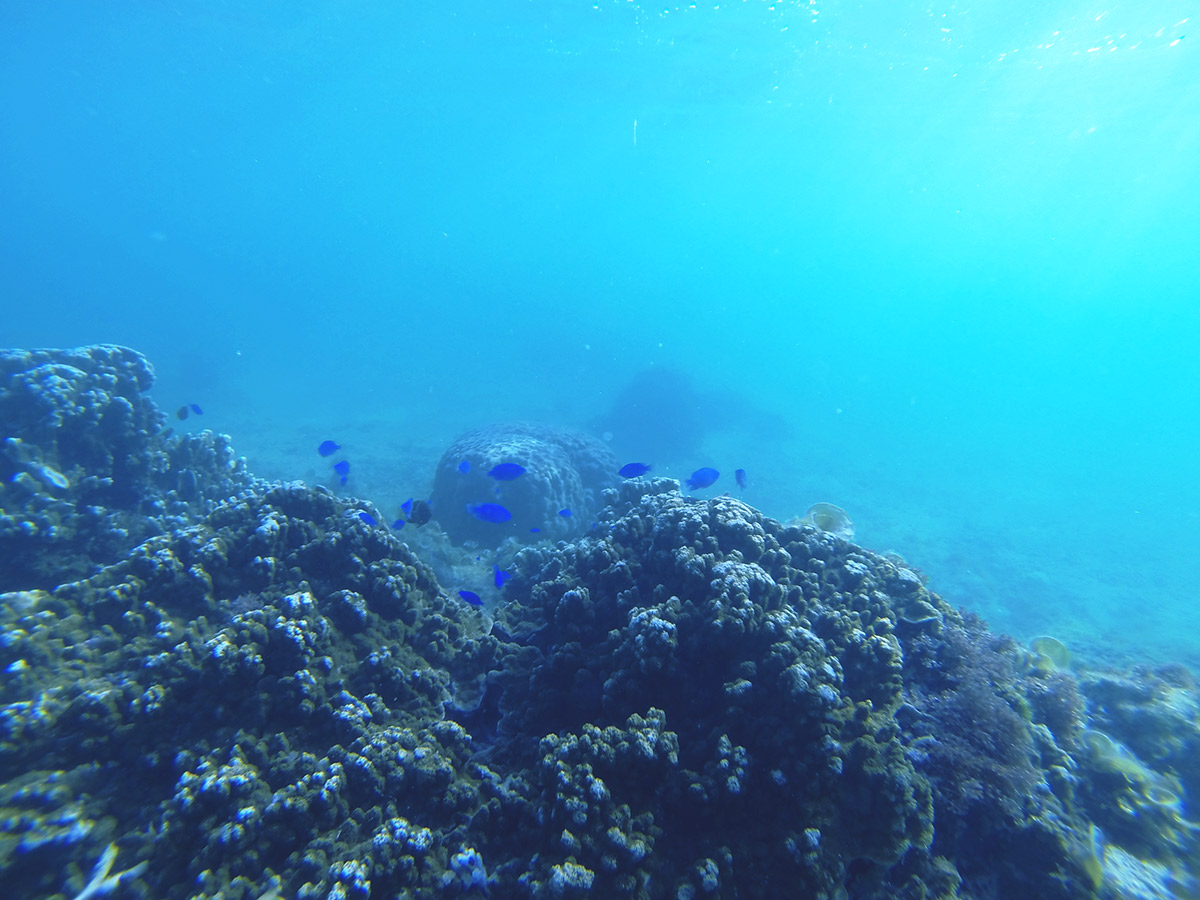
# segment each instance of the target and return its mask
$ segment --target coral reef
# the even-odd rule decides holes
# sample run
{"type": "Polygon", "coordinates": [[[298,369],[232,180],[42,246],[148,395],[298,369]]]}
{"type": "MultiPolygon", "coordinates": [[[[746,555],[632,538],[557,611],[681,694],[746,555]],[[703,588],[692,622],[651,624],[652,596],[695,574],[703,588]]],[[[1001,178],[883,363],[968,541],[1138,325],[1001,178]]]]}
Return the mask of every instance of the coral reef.
{"type": "Polygon", "coordinates": [[[185,526],[224,499],[256,486],[241,460],[235,459],[228,438],[208,432],[178,437],[164,427],[165,417],[145,394],[153,384],[153,369],[147,360],[135,351],[114,345],[98,345],[68,350],[0,351],[0,590],[43,588],[93,572],[98,566],[116,561],[145,538],[185,526]]]}
{"type": "MultiPolygon", "coordinates": [[[[1043,641],[1031,652],[947,604],[899,556],[879,556],[809,524],[782,525],[734,498],[688,499],[670,479],[643,479],[601,491],[611,461],[588,444],[559,443],[563,479],[527,475],[531,511],[591,503],[597,525],[572,541],[530,543],[508,564],[513,578],[486,611],[469,605],[391,530],[373,505],[304,485],[255,483],[211,436],[200,443],[171,435],[143,391],[149,370],[131,350],[94,348],[7,355],[0,396],[28,412],[7,435],[8,490],[25,473],[43,487],[5,497],[4,527],[40,516],[67,492],[122,470],[123,490],[101,502],[97,520],[129,531],[96,551],[76,535],[43,536],[23,569],[6,562],[0,617],[0,864],[11,896],[252,900],[380,897],[601,898],[813,897],[831,900],[1151,897],[1187,894],[1198,844],[1185,810],[1200,785],[1200,717],[1189,672],[1175,668],[1118,673],[1072,672],[1065,648],[1043,641]],[[72,392],[93,377],[109,387],[87,389],[99,407],[125,399],[143,426],[72,444],[58,426],[42,428],[19,384],[72,392]],[[54,382],[28,373],[72,359],[81,375],[54,382]],[[58,554],[61,576],[40,561],[58,554]],[[185,468],[196,483],[180,492],[185,468]]],[[[490,491],[486,471],[528,440],[554,445],[546,436],[488,433],[442,459],[454,474],[465,457],[490,491]]],[[[70,423],[63,398],[38,401],[70,423]]]]}
{"type": "Polygon", "coordinates": [[[32,895],[53,893],[57,874],[100,838],[113,838],[102,819],[121,822],[120,845],[149,861],[157,896],[172,896],[172,884],[199,884],[199,896],[256,897],[275,873],[287,873],[289,896],[327,896],[336,884],[353,897],[357,875],[371,859],[371,878],[388,889],[435,885],[447,861],[426,859],[438,847],[428,826],[452,830],[462,811],[476,802],[482,771],[469,763],[470,736],[440,714],[458,679],[468,682],[492,663],[496,644],[457,602],[441,595],[429,571],[383,529],[368,527],[349,506],[323,491],[291,484],[221,506],[202,524],[144,542],[122,561],[85,580],[5,599],[0,662],[19,675],[0,688],[0,761],[5,771],[24,771],[24,782],[1,798],[6,811],[2,864],[32,895]],[[401,813],[419,806],[423,822],[401,813]]]}
{"type": "Polygon", "coordinates": [[[1180,857],[1195,859],[1200,853],[1200,829],[1185,817],[1186,799],[1200,792],[1200,708],[1189,676],[1181,680],[1174,666],[1160,669],[1142,669],[1131,674],[1082,673],[1079,688],[1088,701],[1088,728],[1082,732],[1077,755],[1081,776],[1077,790],[1088,815],[1109,839],[1143,860],[1167,863],[1180,857]]]}
{"type": "Polygon", "coordinates": [[[616,484],[618,463],[605,444],[583,433],[532,424],[491,425],[458,438],[444,453],[437,467],[431,501],[437,521],[455,543],[475,542],[484,547],[495,547],[507,538],[528,541],[565,538],[587,531],[601,507],[601,491],[616,484]],[[479,520],[468,508],[480,503],[501,505],[512,517],[504,522],[479,520]],[[518,478],[501,481],[488,476],[493,467],[505,463],[517,463],[527,470],[518,478]]]}
{"type": "MultiPolygon", "coordinates": [[[[678,895],[701,896],[711,889],[695,873],[709,872],[709,882],[740,896],[754,871],[752,896],[838,896],[839,886],[850,886],[853,896],[953,896],[963,882],[966,896],[1003,896],[1020,889],[1045,897],[1090,896],[1082,874],[1085,856],[1071,835],[1087,824],[1053,791],[1036,792],[1044,758],[1061,763],[1065,753],[1023,713],[1023,684],[1010,647],[930,594],[915,574],[813,527],[780,525],[728,496],[701,503],[680,496],[673,481],[657,480],[648,486],[624,485],[603,538],[552,549],[529,548],[517,558],[517,600],[497,612],[498,622],[527,647],[529,659],[500,673],[503,694],[497,707],[501,734],[557,733],[560,746],[592,751],[582,777],[577,765],[557,772],[553,833],[561,820],[571,837],[541,849],[540,864],[576,862],[591,871],[605,896],[638,896],[636,885],[667,883],[678,895]],[[613,756],[590,723],[620,721],[651,712],[657,731],[669,736],[670,753],[637,757],[644,766],[658,759],[651,778],[632,777],[638,767],[613,756]],[[982,853],[963,836],[980,827],[1037,856],[1043,867],[1010,873],[996,847],[982,853]],[[624,842],[655,851],[623,857],[604,842],[614,826],[624,842]],[[618,821],[611,810],[615,801],[630,811],[618,821]]],[[[624,742],[661,747],[663,738],[624,742]]]]}

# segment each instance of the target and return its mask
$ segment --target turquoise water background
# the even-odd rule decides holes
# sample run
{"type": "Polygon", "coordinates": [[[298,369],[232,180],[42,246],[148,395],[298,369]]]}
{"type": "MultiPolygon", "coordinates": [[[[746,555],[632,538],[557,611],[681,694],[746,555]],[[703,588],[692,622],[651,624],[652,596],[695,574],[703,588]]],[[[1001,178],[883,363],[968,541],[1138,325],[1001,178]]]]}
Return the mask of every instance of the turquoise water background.
{"type": "Polygon", "coordinates": [[[902,552],[947,599],[1020,636],[1053,633],[1090,661],[1200,659],[1200,58],[1190,3],[729,3],[680,6],[626,2],[350,3],[38,3],[0,2],[0,344],[11,348],[121,342],[145,352],[160,373],[153,397],[167,410],[195,401],[206,413],[175,426],[224,430],[261,475],[335,483],[315,444],[337,438],[354,464],[347,490],[389,508],[428,489],[439,453],[463,429],[524,418],[590,429],[610,440],[621,461],[644,460],[674,478],[711,464],[724,475],[704,496],[732,490],[735,466],[750,472],[745,501],[784,520],[823,500],[849,509],[864,547],[902,552]]]}

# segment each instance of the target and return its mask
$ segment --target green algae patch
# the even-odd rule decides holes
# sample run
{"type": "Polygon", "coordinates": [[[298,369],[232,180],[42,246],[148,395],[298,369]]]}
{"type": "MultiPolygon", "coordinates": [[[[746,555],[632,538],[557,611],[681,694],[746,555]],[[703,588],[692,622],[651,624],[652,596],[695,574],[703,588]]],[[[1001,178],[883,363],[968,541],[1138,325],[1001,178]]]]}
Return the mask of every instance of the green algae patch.
{"type": "Polygon", "coordinates": [[[812,505],[799,520],[800,524],[808,525],[845,540],[851,540],[854,535],[854,524],[846,510],[831,503],[825,502],[819,502],[812,505]]]}
{"type": "Polygon", "coordinates": [[[1056,669],[1067,669],[1070,665],[1070,652],[1063,642],[1051,636],[1043,635],[1034,638],[1029,642],[1030,649],[1034,655],[1034,666],[1044,672],[1052,671],[1056,669]]]}

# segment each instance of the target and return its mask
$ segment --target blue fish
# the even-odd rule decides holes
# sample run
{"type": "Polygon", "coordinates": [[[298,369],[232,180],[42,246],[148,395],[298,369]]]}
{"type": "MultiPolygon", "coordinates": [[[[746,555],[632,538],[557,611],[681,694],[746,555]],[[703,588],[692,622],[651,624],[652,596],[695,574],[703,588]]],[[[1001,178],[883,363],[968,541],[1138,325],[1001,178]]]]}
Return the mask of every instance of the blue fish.
{"type": "Polygon", "coordinates": [[[745,469],[739,468],[735,470],[735,480],[740,489],[744,490],[747,485],[747,475],[745,469]]]}
{"type": "Polygon", "coordinates": [[[635,478],[646,474],[651,471],[652,465],[638,462],[633,462],[625,465],[619,469],[618,474],[624,478],[635,478]]]}
{"type": "Polygon", "coordinates": [[[568,507],[563,509],[559,510],[559,515],[565,518],[568,518],[572,516],[572,512],[568,507]]]}
{"type": "Polygon", "coordinates": [[[498,565],[493,564],[494,581],[496,588],[502,588],[505,582],[506,582],[512,577],[510,572],[500,569],[498,565]]]}
{"type": "Polygon", "coordinates": [[[377,520],[367,512],[361,512],[357,514],[359,519],[368,525],[372,526],[377,525],[377,520]]]}
{"type": "Polygon", "coordinates": [[[203,415],[203,409],[198,405],[194,403],[189,404],[190,409],[194,414],[199,415],[203,415]]]}
{"type": "Polygon", "coordinates": [[[467,511],[478,520],[486,522],[499,523],[509,521],[512,517],[510,512],[504,507],[498,504],[489,503],[466,504],[467,511]]]}
{"type": "Polygon", "coordinates": [[[457,592],[461,598],[470,604],[477,607],[482,606],[483,602],[479,595],[469,590],[461,590],[457,592]]]}
{"type": "Polygon", "coordinates": [[[391,527],[395,530],[400,530],[404,528],[405,524],[405,520],[401,519],[397,519],[392,523],[391,527]]]}
{"type": "Polygon", "coordinates": [[[532,533],[539,533],[541,529],[537,527],[532,527],[528,530],[532,533]]]}
{"type": "Polygon", "coordinates": [[[348,481],[348,477],[345,475],[341,475],[339,479],[341,485],[345,486],[348,481]]]}
{"type": "Polygon", "coordinates": [[[328,457],[341,449],[340,445],[331,440],[325,440],[318,446],[317,451],[321,457],[328,457]]]}
{"type": "Polygon", "coordinates": [[[338,475],[342,477],[344,483],[350,469],[350,462],[343,460],[333,464],[333,469],[338,475]]]}
{"type": "Polygon", "coordinates": [[[406,516],[411,516],[413,508],[414,498],[410,497],[401,504],[401,509],[406,516]]]}
{"type": "Polygon", "coordinates": [[[457,469],[458,472],[465,474],[469,472],[471,467],[469,461],[464,459],[458,464],[457,469]]]}
{"type": "Polygon", "coordinates": [[[695,490],[705,488],[710,486],[718,480],[719,476],[718,470],[710,467],[704,467],[695,471],[686,481],[687,487],[691,490],[695,490]]]}
{"type": "Polygon", "coordinates": [[[494,466],[487,474],[491,477],[499,481],[509,481],[517,478],[526,472],[525,467],[515,463],[506,462],[494,466]]]}

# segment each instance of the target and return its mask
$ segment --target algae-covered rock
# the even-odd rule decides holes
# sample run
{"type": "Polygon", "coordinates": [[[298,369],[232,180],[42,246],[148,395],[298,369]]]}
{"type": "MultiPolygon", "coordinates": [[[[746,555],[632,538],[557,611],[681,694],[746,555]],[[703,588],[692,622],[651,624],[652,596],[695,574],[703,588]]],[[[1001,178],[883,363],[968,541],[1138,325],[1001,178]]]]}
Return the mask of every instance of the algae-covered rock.
{"type": "Polygon", "coordinates": [[[1109,842],[1138,858],[1177,868],[1178,859],[1194,861],[1200,858],[1200,832],[1186,799],[1200,792],[1200,705],[1188,677],[1181,679],[1177,667],[1165,667],[1128,674],[1102,672],[1084,673],[1079,686],[1088,706],[1088,727],[1082,732],[1076,757],[1080,767],[1078,789],[1079,802],[1109,842]]]}

